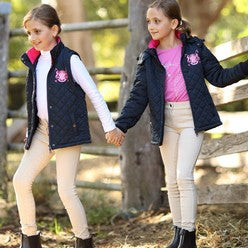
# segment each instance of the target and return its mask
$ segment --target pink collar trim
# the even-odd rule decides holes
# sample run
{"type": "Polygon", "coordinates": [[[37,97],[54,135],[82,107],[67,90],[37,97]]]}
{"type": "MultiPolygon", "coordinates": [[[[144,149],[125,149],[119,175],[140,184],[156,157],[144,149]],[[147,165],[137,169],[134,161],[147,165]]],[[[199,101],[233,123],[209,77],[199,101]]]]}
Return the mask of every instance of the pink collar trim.
{"type": "Polygon", "coordinates": [[[32,48],[29,49],[26,53],[28,57],[32,64],[34,64],[35,61],[40,54],[40,51],[39,51],[32,47],[32,48]]]}
{"type": "MultiPolygon", "coordinates": [[[[148,47],[149,48],[157,48],[160,43],[159,40],[153,40],[153,39],[149,42],[148,47]]],[[[176,30],[175,34],[178,39],[180,39],[181,32],[177,31],[176,30]]]]}
{"type": "MultiPolygon", "coordinates": [[[[26,53],[28,57],[32,64],[34,64],[35,61],[40,54],[40,51],[35,49],[34,47],[33,47],[29,49],[26,53]]],[[[60,37],[57,37],[57,44],[61,42],[61,41],[60,37]]]]}

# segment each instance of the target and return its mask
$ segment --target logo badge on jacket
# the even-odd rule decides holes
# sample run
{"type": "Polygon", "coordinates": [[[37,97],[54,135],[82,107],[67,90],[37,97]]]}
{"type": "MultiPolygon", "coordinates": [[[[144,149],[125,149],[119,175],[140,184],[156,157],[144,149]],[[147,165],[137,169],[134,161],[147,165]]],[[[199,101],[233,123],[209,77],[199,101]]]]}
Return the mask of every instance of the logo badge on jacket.
{"type": "Polygon", "coordinates": [[[195,52],[195,53],[187,55],[188,54],[184,55],[187,57],[188,66],[193,65],[198,65],[196,64],[200,63],[200,58],[198,54],[199,53],[197,49],[195,52]]]}
{"type": "Polygon", "coordinates": [[[68,77],[67,71],[63,70],[61,70],[55,69],[56,74],[55,75],[55,80],[56,78],[55,82],[62,82],[60,83],[67,81],[68,77]]]}

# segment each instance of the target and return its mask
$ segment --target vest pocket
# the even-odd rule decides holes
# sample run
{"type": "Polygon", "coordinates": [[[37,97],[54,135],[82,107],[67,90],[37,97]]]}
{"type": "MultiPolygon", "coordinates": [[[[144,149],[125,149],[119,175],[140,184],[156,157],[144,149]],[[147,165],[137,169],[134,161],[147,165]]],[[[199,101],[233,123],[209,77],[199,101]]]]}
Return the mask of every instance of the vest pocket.
{"type": "Polygon", "coordinates": [[[78,132],[77,124],[75,118],[74,113],[72,113],[70,114],[71,120],[71,129],[74,134],[77,134],[78,132]]]}

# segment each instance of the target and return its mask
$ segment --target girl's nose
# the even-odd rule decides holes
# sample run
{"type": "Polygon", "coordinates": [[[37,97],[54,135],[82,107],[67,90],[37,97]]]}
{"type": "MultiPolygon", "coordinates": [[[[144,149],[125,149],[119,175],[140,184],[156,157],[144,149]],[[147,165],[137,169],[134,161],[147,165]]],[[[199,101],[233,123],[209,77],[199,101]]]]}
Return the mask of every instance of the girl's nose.
{"type": "Polygon", "coordinates": [[[148,26],[148,30],[153,30],[154,26],[152,23],[149,23],[148,26]]]}
{"type": "Polygon", "coordinates": [[[30,34],[29,37],[29,41],[31,42],[35,41],[36,37],[35,34],[30,34]]]}

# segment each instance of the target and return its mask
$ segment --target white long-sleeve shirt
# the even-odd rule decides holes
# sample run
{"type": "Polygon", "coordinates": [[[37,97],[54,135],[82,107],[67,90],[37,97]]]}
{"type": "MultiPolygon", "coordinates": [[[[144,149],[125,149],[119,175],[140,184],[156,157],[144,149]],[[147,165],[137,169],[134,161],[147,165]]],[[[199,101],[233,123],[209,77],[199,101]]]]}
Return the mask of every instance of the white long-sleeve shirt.
{"type": "MultiPolygon", "coordinates": [[[[115,129],[115,125],[112,118],[109,110],[106,103],[101,95],[83,63],[77,55],[72,55],[70,62],[71,67],[72,75],[74,79],[80,86],[88,96],[92,103],[99,117],[105,132],[111,131],[111,130],[115,129]]],[[[38,112],[38,117],[42,119],[48,120],[47,95],[47,76],[49,71],[51,67],[51,56],[50,51],[42,51],[38,61],[36,69],[37,81],[37,93],[36,97],[38,112]]]]}

